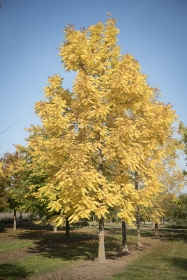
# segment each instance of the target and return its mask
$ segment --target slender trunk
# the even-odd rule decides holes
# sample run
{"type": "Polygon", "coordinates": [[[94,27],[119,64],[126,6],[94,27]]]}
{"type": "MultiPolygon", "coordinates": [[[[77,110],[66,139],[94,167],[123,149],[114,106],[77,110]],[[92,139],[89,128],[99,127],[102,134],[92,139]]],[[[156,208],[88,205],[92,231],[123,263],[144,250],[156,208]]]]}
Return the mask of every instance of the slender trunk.
{"type": "Polygon", "coordinates": [[[19,223],[22,224],[22,212],[20,212],[19,223]]]}
{"type": "Polygon", "coordinates": [[[55,222],[53,225],[53,232],[56,233],[57,231],[57,227],[55,222]]]}
{"type": "Polygon", "coordinates": [[[14,209],[14,219],[13,226],[13,230],[16,230],[17,228],[17,222],[16,213],[16,209],[14,209]]]}
{"type": "Polygon", "coordinates": [[[127,235],[126,228],[126,224],[123,220],[122,222],[122,252],[124,252],[128,253],[129,252],[127,244],[127,235]]]}
{"type": "MultiPolygon", "coordinates": [[[[137,246],[142,246],[141,242],[140,241],[141,237],[140,222],[140,210],[139,205],[137,208],[136,217],[137,233],[137,246]]],[[[135,178],[136,176],[135,180],[136,178],[135,185],[135,190],[139,191],[138,190],[139,188],[137,178],[138,174],[139,173],[135,172],[135,178]]]]}
{"type": "Polygon", "coordinates": [[[65,242],[67,242],[68,244],[69,240],[69,228],[70,230],[69,221],[67,217],[66,220],[66,227],[65,238],[65,242]]]}
{"type": "Polygon", "coordinates": [[[99,218],[99,241],[98,256],[97,261],[101,263],[106,263],[107,261],[105,256],[105,252],[104,237],[104,219],[102,216],[100,220],[99,218]]]}
{"type": "Polygon", "coordinates": [[[155,229],[155,224],[153,220],[152,224],[152,228],[155,229]]]}
{"type": "Polygon", "coordinates": [[[156,221],[155,226],[155,235],[157,239],[159,238],[158,229],[158,223],[156,221]]]}
{"type": "Polygon", "coordinates": [[[138,206],[137,209],[136,218],[137,232],[137,246],[142,246],[141,241],[140,243],[141,236],[140,221],[140,210],[138,206]]]}

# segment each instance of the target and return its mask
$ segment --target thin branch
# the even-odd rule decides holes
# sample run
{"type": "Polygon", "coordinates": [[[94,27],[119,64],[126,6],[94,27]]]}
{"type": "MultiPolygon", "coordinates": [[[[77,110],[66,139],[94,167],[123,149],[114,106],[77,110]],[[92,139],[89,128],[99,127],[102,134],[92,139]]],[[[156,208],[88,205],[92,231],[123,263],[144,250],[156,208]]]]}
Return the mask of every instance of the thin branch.
{"type": "MultiPolygon", "coordinates": [[[[1,56],[2,54],[6,53],[11,48],[11,46],[8,49],[1,53],[0,53],[1,56]]],[[[1,5],[1,4],[0,4],[1,5]]],[[[0,7],[1,7],[1,6],[0,7]]]]}

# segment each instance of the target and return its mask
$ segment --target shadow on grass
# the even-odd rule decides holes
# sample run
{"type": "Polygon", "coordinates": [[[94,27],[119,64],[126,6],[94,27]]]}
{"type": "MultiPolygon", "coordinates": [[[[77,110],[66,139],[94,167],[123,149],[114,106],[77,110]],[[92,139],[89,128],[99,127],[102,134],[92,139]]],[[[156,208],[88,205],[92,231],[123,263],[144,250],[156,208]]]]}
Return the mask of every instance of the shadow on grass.
{"type": "Polygon", "coordinates": [[[55,242],[51,241],[45,242],[44,240],[40,240],[35,242],[36,246],[33,248],[31,248],[27,251],[32,254],[39,254],[47,258],[59,258],[65,261],[68,261],[82,259],[92,260],[96,257],[97,251],[97,241],[95,240],[82,240],[69,242],[68,244],[64,242],[58,242],[54,240],[55,242]]]}
{"type": "Polygon", "coordinates": [[[185,227],[165,227],[167,228],[163,228],[159,229],[159,235],[160,239],[164,241],[164,240],[171,241],[179,241],[179,240],[184,242],[187,243],[187,228],[185,227]]]}
{"type": "MultiPolygon", "coordinates": [[[[179,240],[184,242],[187,243],[187,227],[185,226],[161,226],[160,225],[158,233],[159,237],[158,238],[162,240],[163,241],[179,241],[179,240]]],[[[148,237],[153,239],[157,239],[157,235],[156,237],[155,232],[150,225],[147,228],[144,224],[142,227],[141,225],[141,237],[148,237]]],[[[109,234],[113,234],[120,235],[121,233],[121,229],[119,228],[112,228],[114,229],[107,228],[108,235],[109,234]]],[[[137,236],[137,232],[136,228],[128,228],[127,231],[127,235],[132,237],[136,237],[137,236]]]]}
{"type": "MultiPolygon", "coordinates": [[[[171,241],[175,241],[180,240],[186,243],[187,241],[187,227],[177,226],[171,226],[167,227],[160,227],[158,232],[160,240],[161,239],[171,241]]],[[[155,235],[154,229],[149,228],[149,229],[143,227],[142,229],[141,227],[141,236],[144,237],[149,237],[156,238],[155,235]]],[[[132,236],[136,236],[137,234],[137,233],[136,229],[128,229],[127,232],[128,235],[132,236]]]]}
{"type": "Polygon", "coordinates": [[[20,279],[24,279],[29,276],[31,272],[26,272],[23,268],[19,266],[14,264],[10,264],[6,263],[7,264],[1,264],[0,267],[0,280],[6,280],[4,279],[13,280],[20,279]]]}
{"type": "Polygon", "coordinates": [[[176,257],[178,258],[166,258],[166,261],[170,262],[174,268],[175,267],[177,269],[178,269],[182,270],[187,271],[187,259],[180,257],[176,257]]]}
{"type": "MultiPolygon", "coordinates": [[[[53,233],[48,227],[38,227],[37,225],[32,227],[28,227],[28,225],[23,225],[23,231],[21,230],[17,235],[11,237],[18,239],[29,239],[33,241],[33,246],[28,247],[27,253],[32,254],[30,255],[39,254],[47,258],[59,258],[65,261],[74,260],[93,260],[97,257],[98,249],[98,233],[86,229],[86,232],[83,232],[74,230],[70,232],[70,242],[65,244],[65,232],[60,229],[57,233],[53,233]]],[[[108,228],[106,230],[105,242],[106,254],[106,258],[112,259],[120,257],[121,247],[121,239],[119,236],[115,237],[110,234],[113,234],[112,229],[108,228]]],[[[170,241],[184,240],[184,242],[187,242],[187,232],[185,229],[167,228],[160,228],[159,233],[162,240],[172,240],[170,241]]],[[[141,237],[150,237],[154,238],[154,230],[145,228],[141,232],[141,237]]],[[[129,228],[127,231],[128,236],[136,237],[136,229],[129,228]]],[[[117,235],[121,235],[121,229],[117,228],[114,233],[117,235]]]]}
{"type": "MultiPolygon", "coordinates": [[[[70,240],[67,244],[65,241],[65,231],[59,231],[55,233],[43,230],[25,230],[15,237],[21,239],[29,239],[33,241],[33,246],[28,247],[27,253],[32,254],[39,254],[47,258],[59,258],[65,261],[82,259],[83,260],[93,260],[97,257],[98,251],[98,235],[93,232],[78,232],[74,231],[70,232],[70,240]]],[[[122,242],[111,236],[105,236],[105,244],[106,252],[109,252],[107,258],[111,255],[113,259],[116,254],[117,257],[117,252],[121,250],[121,243],[122,242]],[[111,252],[115,254],[113,256],[111,252]]]]}
{"type": "MultiPolygon", "coordinates": [[[[87,260],[93,260],[97,257],[98,251],[98,240],[92,236],[86,236],[85,234],[82,236],[76,236],[74,233],[74,236],[68,244],[62,241],[58,242],[54,239],[50,241],[45,242],[44,240],[40,240],[35,243],[37,245],[33,248],[30,248],[28,252],[32,254],[36,253],[48,258],[59,258],[64,260],[65,261],[74,260],[78,260],[82,259],[87,260]]],[[[108,257],[114,258],[114,255],[111,255],[111,252],[118,252],[120,248],[120,244],[115,240],[117,239],[107,236],[105,239],[105,243],[106,251],[109,252],[107,256],[108,257]]],[[[117,258],[117,253],[116,256],[117,258]]]]}
{"type": "Polygon", "coordinates": [[[4,233],[7,232],[7,229],[3,228],[0,228],[0,233],[4,233]]]}

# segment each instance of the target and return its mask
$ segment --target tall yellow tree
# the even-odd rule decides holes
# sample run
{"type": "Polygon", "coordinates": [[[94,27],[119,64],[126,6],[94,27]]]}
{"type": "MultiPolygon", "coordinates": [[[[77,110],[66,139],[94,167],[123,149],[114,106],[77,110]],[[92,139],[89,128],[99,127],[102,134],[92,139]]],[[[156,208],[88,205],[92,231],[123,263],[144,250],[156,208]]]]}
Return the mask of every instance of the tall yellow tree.
{"type": "Polygon", "coordinates": [[[120,48],[117,44],[117,35],[120,31],[116,28],[114,19],[110,18],[104,24],[100,22],[86,29],[76,30],[73,25],[68,25],[64,30],[65,36],[59,52],[64,68],[68,71],[76,71],[77,75],[71,92],[62,88],[62,79],[58,74],[48,78],[48,86],[44,87],[45,101],[36,102],[35,111],[41,117],[42,125],[37,127],[32,126],[29,130],[29,144],[34,154],[40,155],[40,164],[44,165],[49,177],[45,185],[39,190],[39,195],[47,196],[50,201],[48,205],[49,211],[60,212],[54,221],[60,224],[67,218],[71,222],[75,222],[82,218],[89,218],[91,213],[95,213],[99,219],[99,246],[98,261],[106,262],[104,246],[104,219],[109,207],[121,206],[120,217],[128,222],[132,222],[134,217],[132,203],[136,201],[147,203],[147,198],[160,190],[160,185],[155,175],[155,167],[164,155],[161,148],[163,144],[171,134],[171,125],[175,118],[175,114],[170,105],[165,105],[157,100],[157,89],[150,87],[146,81],[147,76],[141,72],[140,64],[130,54],[120,55],[120,48]],[[136,173],[141,177],[147,187],[144,191],[144,196],[134,188],[134,182],[131,174],[136,173]]]}

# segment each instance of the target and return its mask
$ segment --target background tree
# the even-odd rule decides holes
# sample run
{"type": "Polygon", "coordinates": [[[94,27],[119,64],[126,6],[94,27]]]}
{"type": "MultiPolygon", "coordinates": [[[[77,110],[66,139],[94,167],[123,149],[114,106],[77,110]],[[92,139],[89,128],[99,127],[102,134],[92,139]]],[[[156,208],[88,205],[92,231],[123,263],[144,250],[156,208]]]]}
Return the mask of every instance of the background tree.
{"type": "Polygon", "coordinates": [[[0,211],[3,212],[9,205],[9,204],[7,200],[6,184],[5,183],[4,184],[6,175],[4,174],[3,165],[3,158],[1,158],[0,161],[0,211]]]}
{"type": "Polygon", "coordinates": [[[21,177],[19,171],[18,173],[17,165],[20,155],[17,151],[16,152],[12,154],[7,152],[4,155],[1,159],[2,169],[3,174],[5,175],[0,178],[1,185],[4,190],[6,205],[8,202],[8,207],[13,210],[14,214],[14,221],[13,228],[16,229],[17,221],[16,214],[17,210],[19,210],[23,202],[22,201],[22,190],[20,187],[20,183],[21,177]]]}
{"type": "MultiPolygon", "coordinates": [[[[182,121],[179,123],[179,132],[181,136],[181,142],[183,145],[183,151],[186,156],[187,154],[187,128],[182,121]]],[[[185,170],[184,173],[187,173],[185,170]]],[[[187,159],[186,157],[185,160],[187,159]]]]}
{"type": "Polygon", "coordinates": [[[187,225],[187,194],[184,193],[179,195],[177,200],[175,202],[173,206],[174,211],[173,212],[173,218],[179,226],[180,225],[187,225]]]}

